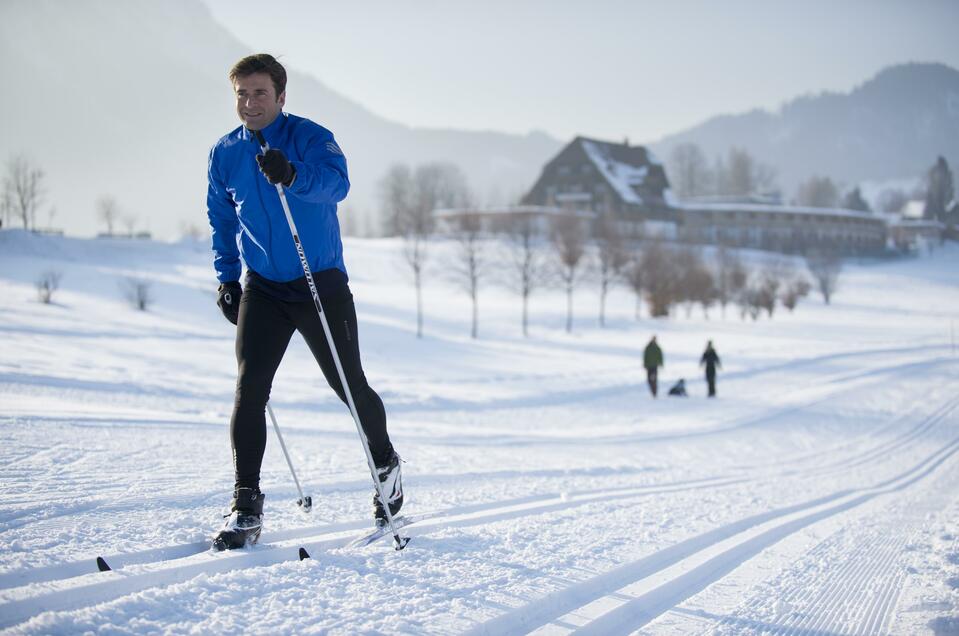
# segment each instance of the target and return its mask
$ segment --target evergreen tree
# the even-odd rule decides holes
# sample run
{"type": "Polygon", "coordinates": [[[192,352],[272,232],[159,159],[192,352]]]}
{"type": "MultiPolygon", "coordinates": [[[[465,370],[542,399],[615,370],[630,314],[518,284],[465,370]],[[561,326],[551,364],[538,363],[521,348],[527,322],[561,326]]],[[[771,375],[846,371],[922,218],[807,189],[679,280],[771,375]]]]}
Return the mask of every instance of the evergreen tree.
{"type": "Polygon", "coordinates": [[[944,220],[948,209],[955,197],[953,177],[945,157],[939,156],[936,163],[930,169],[927,176],[927,190],[925,200],[924,216],[928,219],[944,220]]]}
{"type": "Polygon", "coordinates": [[[863,199],[860,188],[858,186],[845,195],[842,202],[842,207],[846,209],[866,212],[870,212],[872,211],[868,203],[863,199]]]}

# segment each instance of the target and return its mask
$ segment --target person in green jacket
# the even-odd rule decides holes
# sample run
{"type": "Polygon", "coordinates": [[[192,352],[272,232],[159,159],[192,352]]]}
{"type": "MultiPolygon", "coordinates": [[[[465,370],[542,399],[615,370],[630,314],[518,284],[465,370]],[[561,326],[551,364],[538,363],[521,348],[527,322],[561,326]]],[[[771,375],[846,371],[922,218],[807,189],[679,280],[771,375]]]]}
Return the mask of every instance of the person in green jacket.
{"type": "Polygon", "coordinates": [[[647,381],[651,392],[654,398],[657,396],[658,384],[658,368],[664,366],[662,351],[657,343],[655,334],[647,345],[644,351],[644,364],[647,374],[647,381]]]}

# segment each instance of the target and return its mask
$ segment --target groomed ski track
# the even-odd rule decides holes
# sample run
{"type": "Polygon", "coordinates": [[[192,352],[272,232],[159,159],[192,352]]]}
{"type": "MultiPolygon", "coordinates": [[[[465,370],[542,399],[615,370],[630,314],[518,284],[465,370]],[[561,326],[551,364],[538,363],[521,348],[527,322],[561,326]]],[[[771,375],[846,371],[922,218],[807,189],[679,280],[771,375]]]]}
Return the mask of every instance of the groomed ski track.
{"type": "Polygon", "coordinates": [[[348,413],[328,390],[303,342],[292,342],[270,396],[314,513],[301,513],[287,466],[271,433],[261,483],[267,496],[262,544],[248,549],[213,555],[204,539],[217,530],[232,481],[228,425],[235,378],[233,331],[214,307],[207,246],[101,242],[36,236],[0,231],[0,483],[0,631],[4,634],[140,633],[400,634],[591,634],[839,636],[958,633],[959,620],[959,358],[949,339],[949,321],[959,314],[959,252],[888,263],[847,263],[841,292],[829,308],[811,297],[794,312],[744,323],[737,315],[635,320],[633,298],[620,288],[611,297],[608,328],[591,327],[579,309],[575,333],[564,333],[563,294],[546,290],[531,308],[537,322],[529,339],[516,332],[516,299],[504,289],[484,291],[482,337],[474,342],[463,330],[461,293],[436,281],[425,339],[415,339],[409,289],[396,282],[397,241],[356,241],[348,246],[367,375],[387,406],[391,435],[405,461],[409,547],[394,552],[389,535],[364,548],[351,544],[370,529],[370,483],[348,413]],[[639,364],[643,346],[653,332],[666,347],[661,388],[684,376],[691,396],[683,400],[649,396],[639,364]],[[143,265],[156,273],[157,309],[138,313],[117,298],[117,283],[143,265]],[[698,359],[709,336],[723,357],[718,400],[707,400],[698,359]],[[36,302],[35,275],[50,268],[69,272],[63,292],[51,306],[36,302]],[[113,569],[99,573],[98,555],[113,569]]]}
{"type": "MultiPolygon", "coordinates": [[[[867,487],[839,490],[806,502],[742,518],[512,610],[472,628],[471,634],[519,634],[532,632],[600,634],[627,633],[638,630],[774,544],[812,524],[847,512],[876,499],[908,489],[946,465],[956,469],[959,440],[957,436],[900,474],[867,487]]],[[[296,560],[300,546],[319,559],[327,551],[348,548],[365,523],[357,522],[274,532],[265,536],[269,542],[244,550],[215,554],[202,542],[105,557],[114,572],[97,572],[95,562],[88,560],[0,576],[0,627],[11,627],[41,612],[71,610],[154,587],[184,582],[199,576],[296,560]]],[[[940,406],[930,415],[890,439],[844,457],[801,469],[809,457],[777,462],[777,469],[654,486],[565,493],[424,513],[401,532],[413,538],[451,527],[479,527],[500,521],[550,513],[590,503],[658,495],[687,490],[735,487],[747,481],[771,480],[782,474],[819,475],[842,471],[874,461],[882,455],[898,452],[930,435],[949,431],[944,425],[959,407],[958,397],[940,406]]],[[[829,622],[830,608],[846,608],[854,595],[848,582],[858,581],[860,587],[875,586],[881,572],[888,579],[871,605],[859,612],[862,631],[840,633],[883,633],[903,571],[889,569],[901,554],[902,536],[892,539],[861,541],[843,571],[833,574],[832,585],[811,599],[800,597],[789,602],[820,609],[795,625],[796,634],[825,633],[816,625],[829,622]]],[[[390,543],[388,535],[372,546],[361,549],[382,549],[390,543]]]]}

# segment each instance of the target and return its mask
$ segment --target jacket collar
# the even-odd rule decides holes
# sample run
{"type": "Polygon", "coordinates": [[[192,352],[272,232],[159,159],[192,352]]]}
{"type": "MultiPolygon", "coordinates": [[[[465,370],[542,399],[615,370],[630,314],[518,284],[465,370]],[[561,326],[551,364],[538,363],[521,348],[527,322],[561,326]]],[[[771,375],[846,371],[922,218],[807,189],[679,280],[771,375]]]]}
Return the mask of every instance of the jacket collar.
{"type": "MultiPolygon", "coordinates": [[[[271,148],[275,147],[275,141],[279,140],[281,132],[285,127],[287,119],[287,113],[281,111],[274,121],[260,131],[264,138],[271,148]]],[[[252,131],[243,126],[243,133],[246,139],[256,143],[256,138],[252,131]]]]}

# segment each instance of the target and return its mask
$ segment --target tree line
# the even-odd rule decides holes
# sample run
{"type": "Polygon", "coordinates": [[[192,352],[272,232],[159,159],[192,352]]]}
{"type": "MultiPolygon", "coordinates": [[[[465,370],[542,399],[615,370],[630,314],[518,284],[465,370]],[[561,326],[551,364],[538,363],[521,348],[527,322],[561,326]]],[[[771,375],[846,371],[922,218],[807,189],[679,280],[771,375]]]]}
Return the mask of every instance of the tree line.
{"type": "Polygon", "coordinates": [[[470,336],[479,336],[479,302],[482,289],[495,285],[513,291],[519,300],[521,333],[529,335],[529,301],[534,294],[548,288],[561,289],[565,295],[567,333],[573,330],[575,293],[586,284],[597,286],[599,326],[606,326],[606,300],[613,286],[625,286],[635,295],[635,316],[639,320],[644,303],[653,318],[668,317],[683,308],[688,317],[697,306],[708,318],[710,310],[718,305],[725,318],[727,306],[735,304],[742,319],[772,316],[779,305],[790,311],[815,287],[828,305],[837,285],[842,262],[836,253],[810,251],[803,268],[781,256],[750,266],[731,248],[721,247],[711,250],[698,246],[674,243],[655,237],[626,240],[613,218],[573,213],[550,215],[516,205],[506,213],[492,214],[471,207],[473,199],[461,170],[449,163],[431,163],[412,168],[401,164],[392,166],[380,183],[381,203],[393,234],[402,238],[402,253],[412,275],[416,299],[416,336],[423,337],[424,311],[422,291],[432,250],[442,242],[446,247],[440,269],[444,278],[458,285],[471,300],[470,336]]]}
{"type": "MultiPolygon", "coordinates": [[[[692,199],[700,197],[746,197],[756,195],[771,195],[779,199],[775,170],[752,156],[744,149],[732,147],[725,156],[720,155],[711,164],[698,144],[693,143],[681,143],[672,150],[667,163],[667,169],[673,192],[682,199],[692,199]]],[[[949,215],[959,215],[955,189],[955,177],[944,157],[939,156],[934,164],[926,171],[922,185],[912,192],[893,187],[881,191],[875,200],[876,211],[888,213],[900,213],[910,199],[924,200],[924,218],[956,224],[957,220],[949,215]]],[[[857,185],[844,193],[841,185],[825,175],[814,175],[800,183],[791,201],[794,205],[822,208],[839,208],[867,212],[874,212],[857,185]]]]}
{"type": "MultiPolygon", "coordinates": [[[[11,227],[15,221],[24,229],[37,232],[42,231],[53,231],[52,222],[57,213],[55,206],[47,206],[47,228],[38,227],[38,218],[49,193],[46,180],[47,174],[35,161],[25,154],[16,154],[8,159],[2,180],[2,189],[0,189],[0,227],[11,227]]],[[[106,227],[106,236],[116,236],[115,227],[122,225],[127,231],[127,236],[136,236],[139,220],[136,215],[124,211],[114,196],[107,194],[99,196],[95,204],[97,217],[106,227]]]]}

